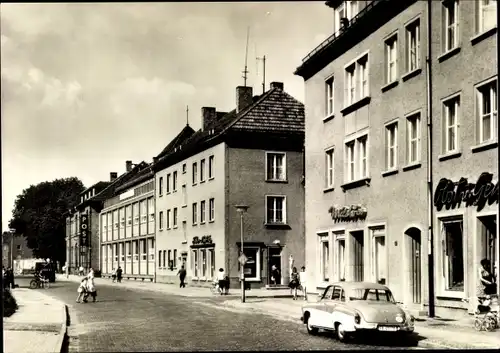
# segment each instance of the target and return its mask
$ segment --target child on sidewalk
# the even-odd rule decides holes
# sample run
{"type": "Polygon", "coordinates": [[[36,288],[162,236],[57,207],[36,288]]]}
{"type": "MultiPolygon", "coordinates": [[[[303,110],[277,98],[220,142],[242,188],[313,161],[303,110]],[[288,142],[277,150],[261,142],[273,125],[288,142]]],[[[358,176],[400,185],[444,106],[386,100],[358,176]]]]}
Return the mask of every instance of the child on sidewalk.
{"type": "Polygon", "coordinates": [[[82,279],[80,284],[77,290],[78,294],[76,301],[78,303],[82,302],[79,300],[83,299],[85,294],[86,294],[87,288],[87,277],[86,277],[82,279]]]}

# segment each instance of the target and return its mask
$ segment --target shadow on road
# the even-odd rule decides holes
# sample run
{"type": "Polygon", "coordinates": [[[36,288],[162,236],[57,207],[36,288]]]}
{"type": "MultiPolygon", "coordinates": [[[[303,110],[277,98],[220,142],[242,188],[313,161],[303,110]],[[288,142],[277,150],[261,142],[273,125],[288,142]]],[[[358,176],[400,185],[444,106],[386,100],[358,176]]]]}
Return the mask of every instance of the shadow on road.
{"type": "MultiPolygon", "coordinates": [[[[354,337],[350,341],[350,343],[359,345],[378,346],[407,348],[410,347],[417,347],[419,342],[427,338],[416,333],[412,333],[405,336],[396,336],[389,334],[385,335],[378,332],[374,334],[368,333],[360,334],[354,337]]],[[[327,331],[320,331],[317,336],[332,338],[336,337],[334,332],[327,331]]]]}

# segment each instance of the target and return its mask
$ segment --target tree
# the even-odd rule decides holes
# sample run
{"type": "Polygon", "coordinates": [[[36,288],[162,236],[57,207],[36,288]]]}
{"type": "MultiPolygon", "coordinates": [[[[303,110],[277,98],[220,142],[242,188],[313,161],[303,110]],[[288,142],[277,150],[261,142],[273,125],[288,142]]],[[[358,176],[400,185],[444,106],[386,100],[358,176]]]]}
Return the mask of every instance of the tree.
{"type": "Polygon", "coordinates": [[[13,213],[13,217],[9,223],[9,227],[15,230],[15,234],[22,234],[26,239],[28,247],[33,250],[34,257],[43,259],[49,258],[53,261],[57,261],[64,262],[66,257],[66,247],[65,243],[66,229],[65,213],[79,203],[79,195],[85,188],[82,182],[75,177],[59,179],[49,182],[43,182],[36,185],[32,185],[16,197],[13,213]]]}

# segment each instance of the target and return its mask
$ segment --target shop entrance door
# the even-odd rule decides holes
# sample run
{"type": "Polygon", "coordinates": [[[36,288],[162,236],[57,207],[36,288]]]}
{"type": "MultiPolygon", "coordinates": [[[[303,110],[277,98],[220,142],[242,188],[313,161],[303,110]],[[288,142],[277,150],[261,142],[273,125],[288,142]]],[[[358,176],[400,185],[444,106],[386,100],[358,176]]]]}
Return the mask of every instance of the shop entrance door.
{"type": "Polygon", "coordinates": [[[417,228],[412,227],[405,232],[407,239],[407,252],[409,267],[409,281],[411,293],[412,303],[417,304],[421,304],[421,276],[422,278],[421,269],[421,231],[417,228]]]}
{"type": "Polygon", "coordinates": [[[281,248],[277,247],[269,247],[268,250],[268,259],[269,263],[268,270],[268,284],[273,285],[275,284],[279,286],[282,282],[282,277],[281,254],[281,248]],[[273,273],[273,267],[274,265],[278,272],[273,273]],[[271,278],[274,277],[274,280],[271,278]],[[275,274],[277,273],[280,275],[275,274]]]}

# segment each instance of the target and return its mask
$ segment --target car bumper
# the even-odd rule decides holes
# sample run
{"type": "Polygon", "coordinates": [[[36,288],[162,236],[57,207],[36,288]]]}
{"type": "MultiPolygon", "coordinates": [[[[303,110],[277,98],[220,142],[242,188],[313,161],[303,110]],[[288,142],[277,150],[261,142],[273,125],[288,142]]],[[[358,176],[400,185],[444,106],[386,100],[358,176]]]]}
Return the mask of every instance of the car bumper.
{"type": "Polygon", "coordinates": [[[383,333],[389,333],[408,332],[406,333],[414,332],[414,326],[404,325],[386,325],[391,327],[395,327],[397,329],[394,331],[386,331],[379,329],[379,326],[383,326],[385,325],[380,325],[376,323],[364,323],[362,324],[355,324],[354,327],[356,332],[371,331],[375,331],[383,333]]]}

